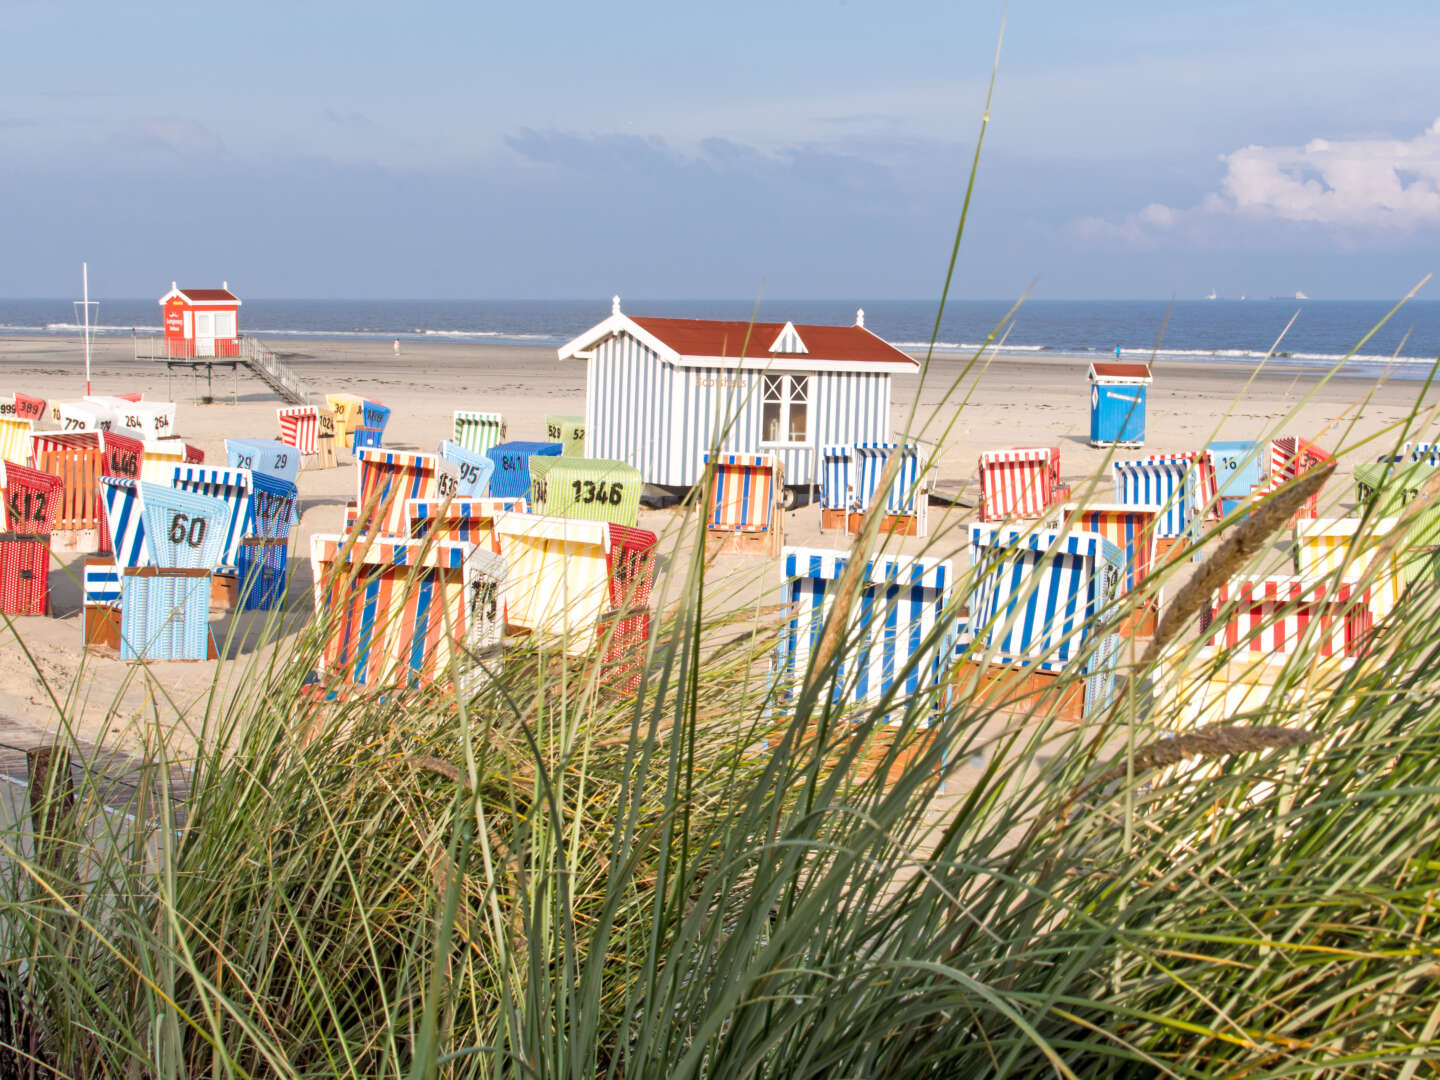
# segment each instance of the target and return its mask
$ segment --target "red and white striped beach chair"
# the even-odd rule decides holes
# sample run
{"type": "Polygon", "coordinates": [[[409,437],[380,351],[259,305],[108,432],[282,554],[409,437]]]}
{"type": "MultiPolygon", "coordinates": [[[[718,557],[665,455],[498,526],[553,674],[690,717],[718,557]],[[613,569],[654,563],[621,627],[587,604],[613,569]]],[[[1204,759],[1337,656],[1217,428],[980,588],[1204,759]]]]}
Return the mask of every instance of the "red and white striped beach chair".
{"type": "Polygon", "coordinates": [[[1308,635],[1319,635],[1313,641],[1316,656],[1337,660],[1357,656],[1366,646],[1373,623],[1370,587],[1346,581],[1316,580],[1295,576],[1238,577],[1222,585],[1204,616],[1208,650],[1224,649],[1236,654],[1233,658],[1274,665],[1285,664],[1308,635]]]}
{"type": "Polygon", "coordinates": [[[980,518],[981,522],[996,522],[1014,519],[1039,518],[1056,499],[1060,478],[1060,452],[1058,447],[1030,447],[982,452],[979,461],[979,475],[981,491],[980,518]]]}

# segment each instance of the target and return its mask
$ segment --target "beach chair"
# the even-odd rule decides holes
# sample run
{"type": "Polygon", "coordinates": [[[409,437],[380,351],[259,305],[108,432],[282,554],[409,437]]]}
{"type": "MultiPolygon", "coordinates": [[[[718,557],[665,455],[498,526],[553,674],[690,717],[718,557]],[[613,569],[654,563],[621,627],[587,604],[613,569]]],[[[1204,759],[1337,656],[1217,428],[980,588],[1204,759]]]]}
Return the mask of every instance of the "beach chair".
{"type": "Polygon", "coordinates": [[[1359,654],[1367,645],[1373,623],[1371,587],[1353,582],[1292,576],[1238,577],[1222,584],[1202,618],[1202,631],[1206,639],[1202,657],[1224,649],[1230,656],[1253,663],[1277,666],[1288,663],[1303,640],[1309,639],[1315,648],[1306,655],[1343,662],[1359,654]]]}
{"type": "MultiPolygon", "coordinates": [[[[1265,480],[1252,489],[1252,498],[1259,499],[1297,479],[1306,472],[1334,460],[1332,455],[1304,439],[1292,436],[1282,436],[1272,440],[1269,473],[1265,480]]],[[[1318,517],[1320,492],[1316,491],[1310,495],[1292,517],[1291,525],[1302,520],[1312,520],[1318,517]]]]}
{"type": "Polygon", "coordinates": [[[33,423],[41,420],[46,416],[47,406],[47,400],[16,392],[13,396],[14,412],[16,419],[28,420],[33,423]]]}
{"type": "Polygon", "coordinates": [[[334,433],[339,445],[349,447],[354,429],[363,426],[361,419],[363,399],[357,395],[346,393],[326,394],[327,408],[331,415],[334,433]]]}
{"type": "Polygon", "coordinates": [[[103,404],[95,401],[82,400],[51,402],[51,413],[61,432],[72,433],[109,431],[115,428],[117,418],[113,412],[103,404]]]}
{"type": "Polygon", "coordinates": [[[251,497],[255,487],[252,470],[191,465],[172,466],[171,487],[221,500],[230,507],[231,512],[226,522],[226,533],[221,539],[221,554],[210,580],[214,592],[212,603],[217,610],[234,609],[238,599],[240,544],[250,528],[251,497]]]}
{"type": "Polygon", "coordinates": [[[1357,502],[1361,508],[1368,508],[1369,512],[1383,516],[1394,516],[1412,501],[1419,497],[1426,484],[1434,475],[1438,467],[1425,461],[1411,461],[1407,458],[1402,460],[1359,464],[1354,467],[1353,473],[1357,502]]]}
{"type": "Polygon", "coordinates": [[[1173,547],[1186,545],[1198,539],[1204,509],[1209,503],[1201,494],[1203,483],[1198,454],[1155,456],[1144,459],[1112,462],[1111,466],[1115,495],[1119,505],[1160,509],[1155,524],[1156,558],[1164,562],[1173,547]]]}
{"type": "Polygon", "coordinates": [[[1423,442],[1405,443],[1404,453],[1407,460],[1413,463],[1426,464],[1432,467],[1440,466],[1440,443],[1423,442]]]}
{"type": "Polygon", "coordinates": [[[1272,460],[1272,447],[1264,443],[1241,441],[1216,441],[1207,445],[1206,452],[1216,483],[1215,498],[1219,517],[1228,516],[1252,496],[1252,491],[1265,480],[1272,460]]]}
{"type": "Polygon", "coordinates": [[[52,549],[61,552],[108,552],[102,528],[103,517],[97,481],[106,471],[99,431],[86,432],[53,432],[37,433],[32,437],[33,455],[36,469],[59,476],[62,483],[52,539],[52,549]]]}
{"type": "Polygon", "coordinates": [[[1030,447],[982,452],[979,461],[980,504],[979,513],[981,522],[1000,522],[1009,520],[1041,517],[1052,504],[1068,497],[1068,489],[1060,491],[1060,452],[1058,447],[1030,447]]]}
{"type": "Polygon", "coordinates": [[[539,456],[560,456],[563,446],[557,442],[509,441],[492,446],[486,453],[495,465],[490,480],[490,494],[495,497],[532,499],[530,462],[532,458],[539,456]]]}
{"type": "Polygon", "coordinates": [[[49,609],[50,537],[59,506],[61,478],[17,463],[0,461],[0,573],[0,611],[8,616],[45,615],[49,609]]]}
{"type": "Polygon", "coordinates": [[[852,446],[853,483],[848,531],[858,533],[865,515],[874,512],[882,516],[880,531],[920,537],[928,537],[928,484],[921,479],[921,467],[916,446],[876,442],[861,442],[852,446]],[[895,453],[902,453],[902,463],[890,490],[881,493],[879,486],[890,456],[895,453]]]}
{"type": "Polygon", "coordinates": [[[382,430],[373,428],[360,427],[352,429],[350,433],[351,439],[350,447],[353,453],[363,448],[376,449],[382,447],[382,430]]]}
{"type": "Polygon", "coordinates": [[[1374,568],[1373,562],[1379,542],[1398,527],[1399,518],[1343,518],[1309,519],[1295,523],[1293,551],[1296,575],[1306,580],[1333,579],[1363,583],[1368,587],[1372,621],[1378,622],[1392,611],[1410,576],[1417,576],[1429,560],[1428,555],[1416,559],[1413,553],[1401,548],[1392,553],[1385,568],[1374,568]]]}
{"type": "Polygon", "coordinates": [[[193,491],[140,482],[137,488],[150,566],[121,566],[120,655],[125,660],[204,660],[217,655],[208,624],[211,596],[211,578],[224,554],[236,510],[230,502],[193,491]]]}
{"type": "Polygon", "coordinates": [[[447,440],[440,443],[438,450],[440,456],[456,465],[458,472],[458,496],[468,498],[485,497],[488,493],[489,484],[494,468],[494,462],[482,452],[472,451],[455,442],[447,440]]]}
{"type": "Polygon", "coordinates": [[[505,440],[506,424],[500,413],[469,410],[456,410],[452,418],[452,441],[472,453],[484,455],[489,449],[505,440]]]}
{"type": "MultiPolygon", "coordinates": [[[[1122,550],[1100,534],[1078,531],[1029,530],[1013,526],[971,525],[969,533],[972,586],[957,646],[957,658],[983,666],[976,689],[983,695],[995,690],[1024,699],[1039,696],[1044,703],[1058,674],[1075,669],[1083,676],[1083,691],[1076,686],[1055,700],[1057,715],[1072,720],[1107,709],[1113,697],[1119,635],[1106,624],[1120,591],[1124,568],[1122,550]],[[1023,686],[1006,673],[1023,673],[1023,686]]],[[[961,672],[962,688],[971,681],[961,672]]]]}
{"type": "Polygon", "coordinates": [[[459,488],[459,471],[453,463],[433,454],[360,447],[356,450],[357,472],[356,529],[361,532],[408,538],[410,527],[406,506],[407,500],[454,498],[459,488]]]}
{"type": "MultiPolygon", "coordinates": [[[[833,685],[833,701],[847,705],[874,705],[899,682],[900,698],[931,694],[935,707],[943,704],[945,679],[953,652],[954,621],[945,619],[954,579],[949,561],[901,555],[877,555],[868,562],[852,610],[853,629],[847,632],[847,653],[833,685]]],[[[777,647],[775,665],[783,694],[798,693],[805,680],[849,559],[844,551],[787,546],[782,553],[782,604],[788,613],[777,647]]],[[[904,711],[904,700],[896,700],[897,713],[904,711]]]]}
{"type": "Polygon", "coordinates": [[[658,537],[652,532],[605,522],[516,513],[499,515],[493,526],[509,569],[507,617],[511,629],[525,632],[543,647],[557,644],[568,657],[584,657],[604,648],[599,660],[601,682],[624,692],[637,686],[650,626],[649,602],[658,537]]]}
{"type": "Polygon", "coordinates": [[[102,400],[116,417],[119,432],[144,441],[153,441],[174,436],[176,428],[176,406],[174,402],[131,400],[124,397],[116,397],[102,400]]]}
{"type": "Polygon", "coordinates": [[[32,420],[13,417],[0,417],[0,461],[26,466],[33,463],[33,448],[32,444],[33,424],[32,420]]]}
{"type": "Polygon", "coordinates": [[[248,470],[253,474],[262,474],[293,484],[297,483],[300,466],[300,457],[297,447],[279,440],[240,438],[226,438],[224,442],[227,467],[248,470]]]}
{"type": "Polygon", "coordinates": [[[293,448],[299,457],[299,467],[315,468],[319,463],[319,409],[314,405],[283,406],[276,410],[280,434],[278,441],[293,448]]]}
{"type": "Polygon", "coordinates": [[[269,610],[283,602],[288,570],[288,558],[291,527],[299,521],[296,509],[298,489],[295,484],[265,473],[252,473],[253,486],[244,535],[241,540],[237,562],[237,581],[238,599],[241,610],[269,610]]]}
{"type": "Polygon", "coordinates": [[[714,485],[711,499],[705,513],[707,544],[713,553],[732,552],[775,556],[781,553],[785,521],[781,498],[784,488],[783,464],[775,454],[705,454],[704,463],[714,465],[714,485]]]}
{"type": "MultiPolygon", "coordinates": [[[[1089,503],[1084,505],[1068,504],[1061,509],[1061,520],[1073,529],[1102,536],[1121,550],[1122,569],[1119,595],[1123,596],[1135,590],[1146,580],[1157,565],[1158,539],[1157,531],[1162,512],[1159,506],[1089,503]]],[[[1135,609],[1120,627],[1121,636],[1153,637],[1163,599],[1163,595],[1158,593],[1135,609]]]]}
{"type": "Polygon", "coordinates": [[[450,499],[413,499],[406,502],[406,511],[410,524],[409,533],[413,538],[470,542],[498,555],[501,551],[498,537],[494,530],[495,519],[502,513],[526,513],[528,508],[524,499],[473,498],[461,496],[450,499]]]}
{"type": "Polygon", "coordinates": [[[838,444],[821,447],[821,478],[820,495],[822,532],[834,529],[847,533],[849,529],[849,516],[852,497],[852,444],[838,444]]]}
{"type": "Polygon", "coordinates": [[[475,674],[473,655],[498,645],[503,638],[502,606],[507,568],[503,559],[471,543],[402,537],[369,537],[318,534],[310,538],[316,618],[325,633],[319,675],[340,686],[395,689],[452,684],[451,672],[459,671],[461,688],[470,684],[475,674]]]}
{"type": "Polygon", "coordinates": [[[545,418],[547,442],[560,442],[563,447],[562,456],[585,458],[585,420],[583,416],[565,415],[549,415],[545,418]]]}
{"type": "Polygon", "coordinates": [[[536,514],[590,520],[609,521],[619,525],[633,526],[637,524],[643,480],[639,469],[622,461],[594,458],[536,455],[529,462],[532,503],[536,514]]]}

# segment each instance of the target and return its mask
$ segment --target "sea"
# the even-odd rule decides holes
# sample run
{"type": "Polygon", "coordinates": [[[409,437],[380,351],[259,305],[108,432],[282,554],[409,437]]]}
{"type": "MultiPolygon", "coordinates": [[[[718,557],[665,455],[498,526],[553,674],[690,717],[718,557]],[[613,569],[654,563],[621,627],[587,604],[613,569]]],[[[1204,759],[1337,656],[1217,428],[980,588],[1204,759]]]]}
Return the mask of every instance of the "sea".
{"type": "MultiPolygon", "coordinates": [[[[849,325],[862,307],[867,328],[906,350],[970,351],[989,341],[1003,343],[1004,350],[1093,358],[1106,356],[1147,357],[1205,365],[1255,365],[1270,354],[1289,365],[1326,371],[1344,361],[1340,374],[1368,377],[1384,372],[1404,377],[1426,378],[1440,355],[1440,300],[1412,301],[1393,313],[1390,301],[1279,299],[1128,301],[1029,300],[1015,308],[1012,301],[950,300],[936,326],[937,301],[800,300],[796,301],[625,300],[622,307],[628,314],[849,325]]],[[[557,347],[602,320],[611,312],[608,298],[603,301],[531,300],[244,300],[240,313],[241,332],[274,339],[354,339],[467,342],[557,347]]],[[[77,306],[69,300],[0,300],[0,336],[80,336],[77,306]]],[[[101,300],[91,315],[100,337],[159,333],[159,306],[153,299],[101,300]]]]}

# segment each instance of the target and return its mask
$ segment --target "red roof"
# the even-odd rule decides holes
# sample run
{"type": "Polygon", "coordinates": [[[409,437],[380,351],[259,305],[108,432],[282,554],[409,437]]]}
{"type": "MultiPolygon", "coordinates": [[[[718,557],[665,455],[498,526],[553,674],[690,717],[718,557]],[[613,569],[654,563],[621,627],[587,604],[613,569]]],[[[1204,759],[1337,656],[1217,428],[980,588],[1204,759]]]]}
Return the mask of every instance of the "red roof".
{"type": "Polygon", "coordinates": [[[202,289],[182,288],[177,290],[189,300],[199,302],[240,301],[237,297],[226,288],[214,289],[202,289]]]}
{"type": "Polygon", "coordinates": [[[1097,362],[1090,364],[1096,376],[1102,378],[1129,379],[1151,379],[1151,371],[1148,364],[1136,362],[1097,362]]]}
{"type": "MultiPolygon", "coordinates": [[[[768,350],[787,324],[629,316],[631,320],[682,356],[767,358],[772,355],[768,350]]],[[[918,367],[918,362],[861,326],[832,326],[796,324],[794,328],[808,351],[804,354],[773,354],[805,360],[905,363],[918,367]]]]}

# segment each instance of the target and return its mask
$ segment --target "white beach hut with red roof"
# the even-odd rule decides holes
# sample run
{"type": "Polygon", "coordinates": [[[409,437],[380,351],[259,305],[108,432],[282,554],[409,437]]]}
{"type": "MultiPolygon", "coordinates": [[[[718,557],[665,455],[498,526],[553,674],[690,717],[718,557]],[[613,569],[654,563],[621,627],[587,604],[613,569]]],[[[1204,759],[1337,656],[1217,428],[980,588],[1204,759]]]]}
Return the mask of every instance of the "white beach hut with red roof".
{"type": "Polygon", "coordinates": [[[678,488],[692,487],[703,474],[705,452],[715,446],[725,453],[773,454],[783,462],[786,480],[793,488],[818,484],[820,447],[836,443],[888,442],[891,430],[891,380],[894,375],[916,374],[920,364],[864,327],[863,310],[850,327],[632,316],[623,313],[616,296],[610,317],[558,349],[560,360],[583,359],[587,364],[586,456],[622,460],[638,468],[647,484],[678,488]]]}
{"type": "Polygon", "coordinates": [[[158,300],[162,308],[166,355],[172,357],[236,357],[239,353],[238,312],[241,300],[228,289],[228,281],[219,288],[181,288],[172,281],[172,288],[158,300]]]}

